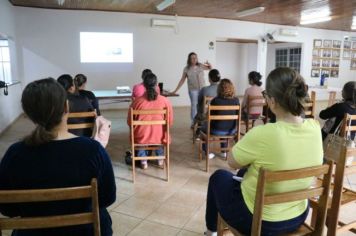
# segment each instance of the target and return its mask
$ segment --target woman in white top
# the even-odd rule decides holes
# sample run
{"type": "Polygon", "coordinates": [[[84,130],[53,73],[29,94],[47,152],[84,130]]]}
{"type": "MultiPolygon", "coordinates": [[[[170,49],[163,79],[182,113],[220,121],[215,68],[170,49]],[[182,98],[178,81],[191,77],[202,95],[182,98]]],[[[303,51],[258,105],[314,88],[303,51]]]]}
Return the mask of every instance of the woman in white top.
{"type": "MultiPolygon", "coordinates": [[[[261,86],[262,84],[261,80],[262,76],[261,74],[255,71],[251,71],[248,75],[249,83],[252,86],[245,90],[245,92],[242,104],[242,115],[245,120],[248,116],[247,115],[251,116],[252,117],[259,117],[262,112],[263,108],[261,107],[251,107],[249,111],[249,114],[247,114],[247,101],[249,96],[262,96],[262,90],[261,86]]],[[[258,100],[257,100],[256,102],[262,102],[258,100]]]]}
{"type": "Polygon", "coordinates": [[[187,64],[185,67],[181,78],[176,88],[172,93],[175,94],[181,87],[184,83],[187,78],[189,95],[191,102],[191,125],[194,126],[194,118],[197,112],[198,97],[200,89],[205,86],[204,74],[204,70],[210,70],[212,67],[209,62],[202,63],[198,62],[198,58],[196,53],[192,52],[188,54],[187,64]]]}

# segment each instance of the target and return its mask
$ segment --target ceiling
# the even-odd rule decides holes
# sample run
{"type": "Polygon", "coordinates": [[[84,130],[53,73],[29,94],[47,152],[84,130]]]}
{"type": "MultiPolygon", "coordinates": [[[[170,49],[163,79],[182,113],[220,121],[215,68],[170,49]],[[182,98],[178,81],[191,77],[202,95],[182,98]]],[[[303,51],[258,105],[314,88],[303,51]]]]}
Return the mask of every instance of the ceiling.
{"type": "Polygon", "coordinates": [[[94,10],[124,12],[146,13],[170,15],[202,17],[226,19],[238,20],[296,26],[299,25],[301,13],[303,10],[329,6],[332,18],[332,20],[328,22],[306,25],[303,27],[350,31],[352,22],[352,17],[354,10],[356,14],[356,0],[269,0],[265,1],[259,0],[176,0],[175,4],[160,12],[156,10],[155,6],[159,4],[163,0],[65,0],[64,5],[59,5],[57,0],[9,0],[13,5],[18,6],[57,9],[94,10]],[[265,11],[261,13],[250,16],[239,18],[235,16],[235,12],[258,7],[261,6],[265,7],[265,11]]]}

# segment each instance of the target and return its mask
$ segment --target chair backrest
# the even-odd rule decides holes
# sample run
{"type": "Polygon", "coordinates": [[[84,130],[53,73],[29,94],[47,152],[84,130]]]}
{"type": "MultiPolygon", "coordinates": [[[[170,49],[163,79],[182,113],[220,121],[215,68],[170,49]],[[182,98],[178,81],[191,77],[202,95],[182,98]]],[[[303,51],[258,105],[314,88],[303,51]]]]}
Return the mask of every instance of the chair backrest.
{"type": "Polygon", "coordinates": [[[343,122],[341,128],[340,136],[345,137],[347,137],[348,134],[355,133],[356,131],[356,115],[351,115],[346,113],[344,117],[343,122]]]}
{"type": "Polygon", "coordinates": [[[336,96],[336,91],[329,91],[329,92],[328,107],[332,106],[335,102],[336,96]]]}
{"type": "Polygon", "coordinates": [[[305,118],[315,118],[315,109],[316,99],[316,95],[315,91],[311,91],[311,93],[310,100],[303,104],[304,108],[304,112],[305,118]]]}
{"type": "Polygon", "coordinates": [[[92,179],[91,185],[85,186],[65,188],[20,190],[0,190],[0,204],[16,203],[47,202],[78,199],[86,199],[90,198],[92,203],[92,212],[88,212],[82,213],[53,216],[29,217],[0,218],[0,235],[2,230],[19,229],[39,229],[88,224],[93,223],[94,227],[94,236],[100,236],[100,231],[99,208],[98,200],[97,183],[96,179],[92,179]]]}
{"type": "Polygon", "coordinates": [[[240,105],[209,105],[208,108],[208,127],[207,134],[210,135],[211,129],[211,121],[235,121],[236,128],[235,126],[237,140],[240,140],[240,120],[241,114],[240,105]],[[235,114],[231,115],[212,115],[213,110],[214,111],[230,111],[235,114]]]}
{"type": "Polygon", "coordinates": [[[131,138],[131,143],[134,144],[134,128],[138,126],[160,125],[164,127],[165,136],[166,134],[168,139],[169,137],[169,113],[167,109],[150,109],[134,110],[133,108],[129,108],[131,109],[130,114],[130,118],[131,138]],[[157,115],[162,117],[161,119],[149,120],[138,120],[139,115],[157,115]]]}
{"type": "Polygon", "coordinates": [[[263,96],[262,95],[260,96],[248,96],[247,101],[246,108],[247,106],[247,114],[251,114],[251,108],[260,108],[262,114],[263,108],[266,104],[266,102],[263,96]]]}
{"type": "Polygon", "coordinates": [[[270,171],[260,168],[256,192],[256,194],[251,235],[261,235],[262,214],[264,205],[275,204],[303,200],[320,196],[318,204],[317,213],[318,218],[314,229],[315,235],[322,235],[326,217],[327,204],[330,186],[332,171],[332,162],[329,161],[326,165],[311,167],[293,170],[281,171],[270,171]],[[265,191],[265,186],[271,183],[283,181],[301,179],[311,177],[318,177],[323,174],[324,176],[322,185],[305,189],[298,190],[290,192],[286,192],[271,194],[267,194],[265,191]]]}
{"type": "Polygon", "coordinates": [[[206,113],[208,109],[208,105],[210,104],[211,100],[215,99],[214,98],[213,96],[204,96],[204,113],[206,113]]]}
{"type": "Polygon", "coordinates": [[[68,115],[68,119],[71,118],[75,118],[88,119],[92,118],[93,120],[92,122],[88,123],[86,122],[74,124],[68,124],[68,129],[70,130],[83,129],[90,128],[94,128],[95,123],[95,119],[97,115],[95,109],[94,111],[86,112],[79,112],[69,113],[68,115]]]}
{"type": "Polygon", "coordinates": [[[326,159],[335,163],[335,168],[334,173],[332,195],[332,199],[330,211],[330,216],[328,220],[328,235],[336,235],[336,231],[338,227],[339,215],[342,195],[344,191],[344,178],[345,174],[356,174],[356,166],[355,162],[352,162],[351,165],[346,168],[345,167],[348,158],[356,157],[356,147],[348,147],[348,141],[343,137],[335,137],[333,142],[331,143],[331,147],[327,149],[326,153],[323,155],[326,159]]]}

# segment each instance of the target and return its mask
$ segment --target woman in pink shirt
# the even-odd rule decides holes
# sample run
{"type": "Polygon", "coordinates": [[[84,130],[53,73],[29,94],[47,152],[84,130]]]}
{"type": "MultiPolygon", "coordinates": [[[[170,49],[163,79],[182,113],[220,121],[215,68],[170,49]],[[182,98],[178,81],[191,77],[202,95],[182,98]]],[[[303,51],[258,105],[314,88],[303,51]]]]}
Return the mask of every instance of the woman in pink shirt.
{"type": "MultiPolygon", "coordinates": [[[[132,93],[132,98],[134,99],[140,97],[144,95],[146,91],[146,89],[143,82],[135,85],[134,85],[132,93]]],[[[153,72],[149,69],[143,69],[141,77],[143,81],[145,77],[145,76],[152,73],[153,72]]],[[[159,93],[159,88],[157,85],[156,88],[157,93],[159,93]]]]}
{"type": "MultiPolygon", "coordinates": [[[[249,96],[262,96],[262,88],[260,87],[262,84],[261,80],[262,76],[261,74],[255,71],[253,71],[248,74],[249,84],[252,86],[245,90],[245,92],[242,104],[242,115],[245,120],[248,116],[247,115],[247,101],[249,96]]],[[[249,111],[249,115],[252,117],[259,117],[262,112],[263,108],[261,107],[251,107],[249,111]]],[[[258,102],[262,102],[260,101],[255,101],[258,102]]]]}
{"type": "MultiPolygon", "coordinates": [[[[156,89],[157,85],[157,78],[152,72],[144,77],[144,81],[143,84],[145,88],[145,92],[143,96],[136,98],[131,105],[132,108],[136,110],[153,109],[167,109],[169,117],[169,125],[173,125],[173,113],[172,106],[170,102],[166,97],[162,96],[158,93],[156,89]]],[[[162,125],[147,125],[143,126],[137,126],[134,131],[134,135],[135,143],[143,144],[162,143],[170,142],[170,136],[169,138],[164,130],[162,125]]],[[[139,115],[138,120],[162,120],[162,115],[139,115]]],[[[149,151],[145,150],[139,150],[136,155],[139,156],[147,156],[149,151]]],[[[141,162],[141,166],[144,170],[148,167],[146,159],[141,162]]],[[[155,151],[157,156],[162,156],[164,151],[162,147],[161,149],[155,151]]],[[[128,125],[130,125],[130,118],[131,114],[129,109],[127,120],[128,125]]],[[[163,160],[159,160],[158,164],[163,166],[163,160]]]]}

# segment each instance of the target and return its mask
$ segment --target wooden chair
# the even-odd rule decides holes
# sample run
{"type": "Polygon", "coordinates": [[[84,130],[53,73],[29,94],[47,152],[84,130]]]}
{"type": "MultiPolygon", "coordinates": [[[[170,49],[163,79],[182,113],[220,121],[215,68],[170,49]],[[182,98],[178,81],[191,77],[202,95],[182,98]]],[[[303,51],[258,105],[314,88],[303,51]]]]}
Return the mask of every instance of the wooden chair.
{"type": "Polygon", "coordinates": [[[209,154],[212,149],[210,148],[210,144],[215,143],[227,142],[227,148],[221,148],[219,147],[218,151],[224,151],[228,152],[230,150],[229,145],[230,147],[230,142],[236,141],[237,142],[240,138],[240,119],[241,111],[239,105],[230,105],[224,106],[216,105],[218,106],[209,105],[207,115],[208,113],[207,122],[207,129],[206,133],[203,131],[200,132],[199,155],[199,159],[202,160],[203,147],[203,143],[207,144],[206,145],[206,172],[210,171],[209,170],[209,154]],[[236,121],[236,133],[231,135],[212,135],[210,131],[211,131],[211,121],[236,121]],[[231,111],[235,113],[235,115],[211,115],[215,111],[231,111]]]}
{"type": "Polygon", "coordinates": [[[92,203],[92,211],[83,213],[60,215],[52,216],[28,217],[0,218],[0,236],[2,230],[23,229],[39,229],[88,224],[93,224],[94,228],[94,236],[100,236],[100,230],[99,207],[98,200],[97,183],[96,179],[92,179],[91,185],[87,186],[65,188],[18,190],[0,190],[0,204],[39,202],[48,202],[68,200],[79,199],[85,199],[90,198],[92,203]]]}
{"type": "Polygon", "coordinates": [[[89,128],[93,129],[95,124],[95,119],[97,115],[95,109],[94,111],[86,112],[81,112],[69,113],[68,115],[68,119],[73,118],[90,119],[90,118],[94,121],[89,123],[87,122],[72,124],[68,124],[68,130],[72,130],[85,129],[89,128]]]}
{"type": "MultiPolygon", "coordinates": [[[[356,161],[352,162],[349,166],[346,166],[347,158],[352,156],[356,157],[356,148],[347,147],[347,141],[343,138],[336,138],[331,147],[327,149],[324,155],[325,159],[335,162],[333,178],[331,186],[332,190],[332,196],[329,200],[328,209],[328,216],[327,223],[328,229],[327,236],[333,236],[338,234],[349,230],[356,233],[356,216],[353,221],[347,224],[339,220],[339,215],[341,207],[349,204],[356,203],[356,191],[353,190],[344,186],[344,177],[352,174],[356,174],[356,161]]],[[[318,216],[314,211],[315,205],[319,202],[315,199],[311,199],[310,204],[313,209],[312,216],[312,224],[314,223],[318,216]]]]}
{"type": "MultiPolygon", "coordinates": [[[[330,161],[329,163],[321,166],[310,167],[301,169],[282,171],[268,171],[260,167],[257,187],[251,232],[251,236],[258,236],[261,234],[261,230],[263,206],[265,205],[289,202],[301,200],[310,198],[320,196],[317,209],[318,217],[314,229],[305,223],[295,232],[285,235],[313,235],[317,236],[322,235],[326,217],[327,202],[329,193],[330,183],[332,172],[332,165],[330,161]],[[321,175],[324,175],[323,181],[321,186],[294,191],[272,194],[267,194],[265,191],[265,186],[270,183],[289,180],[294,180],[309,177],[316,177],[321,175]]],[[[227,224],[219,214],[218,217],[218,236],[223,236],[226,226],[235,235],[242,235],[241,233],[227,224]]]]}
{"type": "Polygon", "coordinates": [[[170,152],[169,149],[170,145],[168,141],[165,143],[157,143],[143,144],[135,143],[134,134],[134,129],[139,126],[143,126],[162,125],[167,138],[168,140],[170,136],[169,123],[169,114],[167,109],[161,109],[151,110],[147,109],[143,110],[134,110],[133,108],[129,108],[131,109],[130,114],[131,114],[130,118],[131,140],[132,162],[132,168],[133,182],[135,182],[135,160],[164,160],[164,167],[166,171],[166,181],[169,182],[169,156],[170,152]],[[149,150],[153,151],[163,147],[164,149],[164,156],[157,156],[153,155],[149,156],[141,157],[136,156],[136,151],[141,150],[149,150]],[[164,118],[156,120],[140,120],[137,118],[141,115],[160,115],[164,118]]]}
{"type": "Polygon", "coordinates": [[[336,91],[329,91],[329,92],[328,107],[332,106],[335,102],[336,98],[336,91]]]}
{"type": "Polygon", "coordinates": [[[266,105],[266,102],[263,96],[248,96],[247,99],[246,108],[247,106],[247,110],[246,112],[247,116],[244,120],[244,121],[246,128],[246,134],[250,128],[250,127],[253,128],[255,123],[258,120],[262,120],[265,124],[266,120],[266,117],[262,114],[263,109],[266,105]],[[250,113],[251,108],[255,108],[257,107],[261,108],[261,113],[258,117],[251,115],[251,111],[250,113]]]}
{"type": "MultiPolygon", "coordinates": [[[[197,130],[202,127],[202,124],[200,122],[196,122],[194,125],[193,130],[193,144],[195,143],[197,136],[197,130]]],[[[207,108],[211,101],[214,97],[212,96],[204,96],[204,102],[203,100],[204,108],[204,115],[207,111],[207,108]]]]}
{"type": "Polygon", "coordinates": [[[356,123],[356,115],[351,115],[346,113],[344,117],[343,122],[341,127],[340,136],[345,137],[347,137],[347,134],[350,132],[356,132],[356,125],[352,125],[352,123],[356,123]]]}
{"type": "Polygon", "coordinates": [[[315,118],[315,113],[316,99],[316,95],[315,91],[311,91],[311,93],[310,100],[303,104],[304,108],[304,112],[305,118],[315,118]]]}

